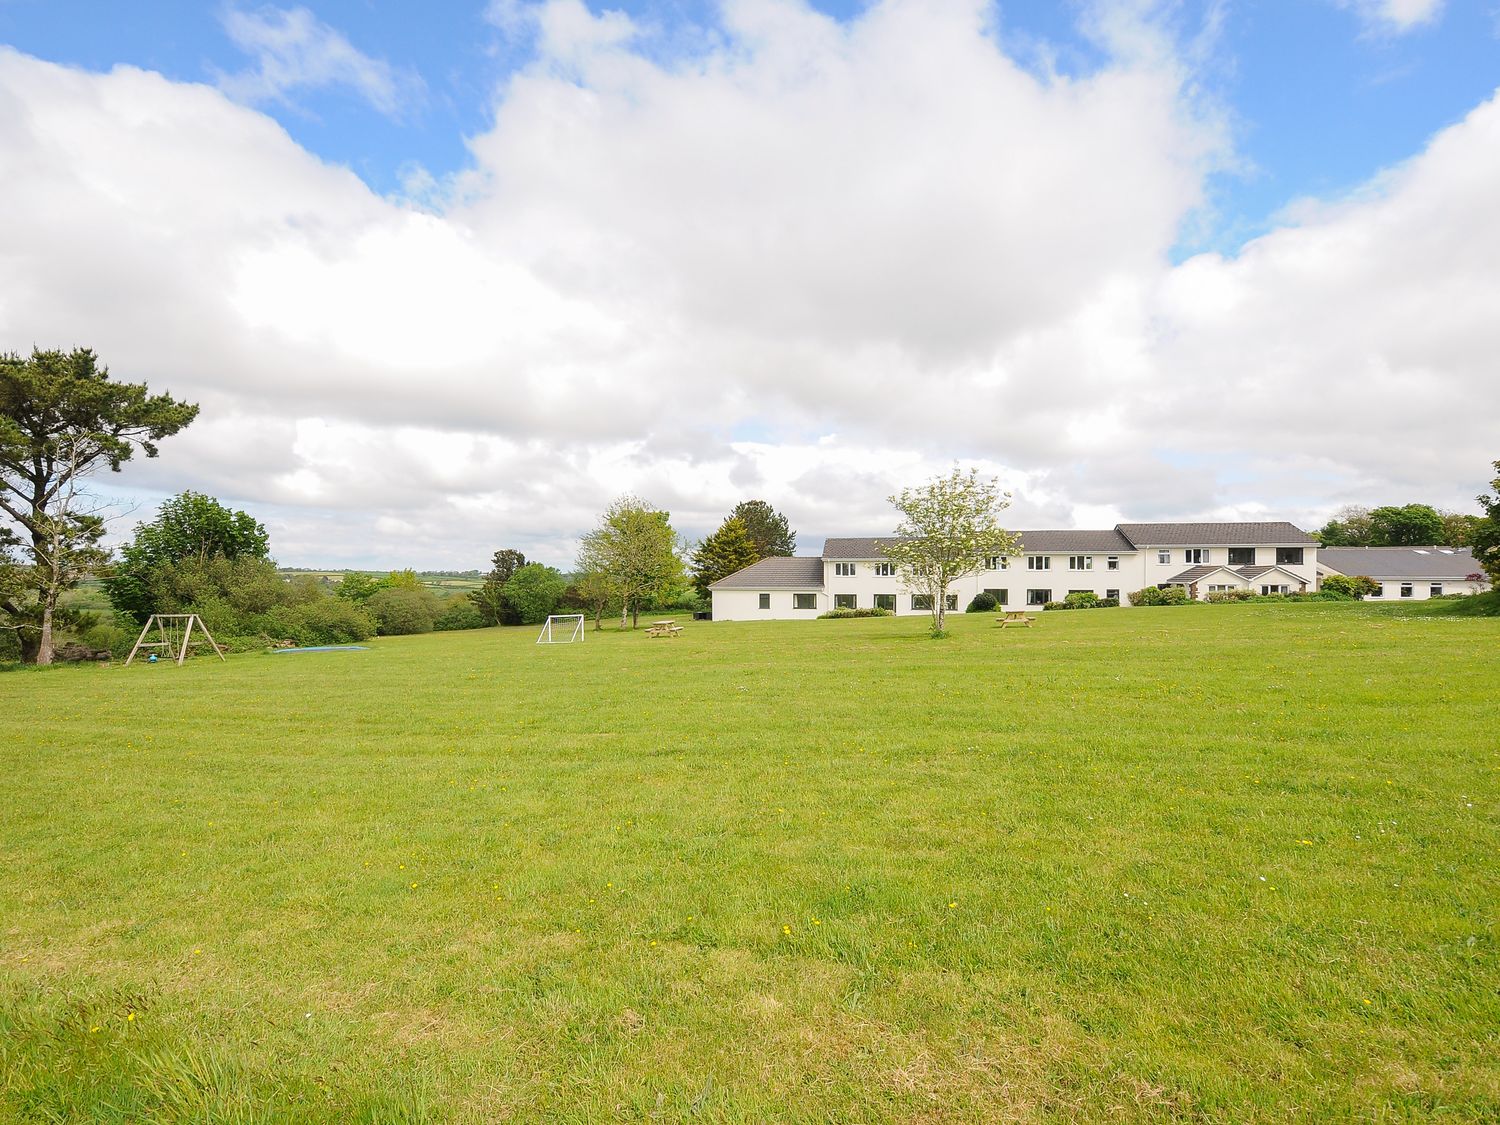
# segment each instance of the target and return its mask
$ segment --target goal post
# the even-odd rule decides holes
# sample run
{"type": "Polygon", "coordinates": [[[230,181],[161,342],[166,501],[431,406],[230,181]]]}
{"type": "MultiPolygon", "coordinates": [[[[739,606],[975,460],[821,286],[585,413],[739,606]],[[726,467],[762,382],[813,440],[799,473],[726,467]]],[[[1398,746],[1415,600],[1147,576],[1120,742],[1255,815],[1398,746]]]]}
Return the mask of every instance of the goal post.
{"type": "Polygon", "coordinates": [[[537,640],[536,644],[563,644],[575,642],[583,643],[585,634],[585,615],[549,615],[537,640]]]}

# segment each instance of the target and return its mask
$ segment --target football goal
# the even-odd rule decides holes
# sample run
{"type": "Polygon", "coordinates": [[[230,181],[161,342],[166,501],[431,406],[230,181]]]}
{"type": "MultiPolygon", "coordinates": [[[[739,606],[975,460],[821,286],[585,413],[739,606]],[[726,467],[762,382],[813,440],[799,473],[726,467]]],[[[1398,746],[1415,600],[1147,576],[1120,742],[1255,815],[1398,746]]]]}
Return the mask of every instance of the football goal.
{"type": "Polygon", "coordinates": [[[585,615],[552,615],[548,617],[537,640],[537,644],[571,643],[575,641],[582,643],[584,639],[584,631],[585,615]]]}
{"type": "MultiPolygon", "coordinates": [[[[209,645],[223,662],[224,656],[201,619],[197,614],[160,614],[149,617],[125,662],[127,667],[140,651],[161,649],[179,666],[185,662],[191,645],[209,645]],[[156,640],[146,640],[154,627],[156,640]],[[193,639],[194,629],[202,634],[202,639],[193,639]]],[[[149,658],[154,661],[158,657],[153,651],[149,658]]]]}

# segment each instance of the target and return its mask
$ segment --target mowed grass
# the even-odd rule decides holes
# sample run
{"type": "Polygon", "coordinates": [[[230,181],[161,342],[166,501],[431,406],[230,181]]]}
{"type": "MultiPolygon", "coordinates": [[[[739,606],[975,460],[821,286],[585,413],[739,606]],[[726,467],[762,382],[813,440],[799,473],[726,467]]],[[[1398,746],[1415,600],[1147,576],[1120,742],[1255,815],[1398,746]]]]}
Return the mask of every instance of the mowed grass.
{"type": "Polygon", "coordinates": [[[608,631],[576,646],[536,647],[531,628],[380,640],[364,653],[272,655],[0,676],[5,790],[0,852],[0,1117],[30,1121],[445,1121],[986,1122],[1014,1120],[1500,1120],[1500,971],[1497,967],[1500,621],[1400,613],[1401,607],[1316,604],[1049,613],[1032,630],[996,629],[992,615],[956,619],[950,640],[929,641],[920,619],[689,625],[677,640],[608,631]]]}

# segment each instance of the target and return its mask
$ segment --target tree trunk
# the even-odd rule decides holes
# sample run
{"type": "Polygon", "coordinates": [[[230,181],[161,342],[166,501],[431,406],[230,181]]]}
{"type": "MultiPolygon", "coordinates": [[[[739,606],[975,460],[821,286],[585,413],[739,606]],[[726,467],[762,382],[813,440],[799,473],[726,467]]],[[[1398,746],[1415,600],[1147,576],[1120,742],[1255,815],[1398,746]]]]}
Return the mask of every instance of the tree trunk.
{"type": "Polygon", "coordinates": [[[49,596],[43,599],[40,630],[37,643],[35,663],[39,665],[50,665],[53,661],[53,622],[55,606],[55,595],[49,590],[49,596]]]}
{"type": "Polygon", "coordinates": [[[633,630],[638,628],[639,606],[639,602],[632,603],[631,626],[633,630]]]}
{"type": "Polygon", "coordinates": [[[21,656],[22,664],[38,664],[39,638],[35,631],[28,629],[19,629],[16,634],[21,656]]]}
{"type": "Polygon", "coordinates": [[[934,634],[941,634],[944,630],[946,606],[946,593],[935,595],[933,604],[934,634]]]}

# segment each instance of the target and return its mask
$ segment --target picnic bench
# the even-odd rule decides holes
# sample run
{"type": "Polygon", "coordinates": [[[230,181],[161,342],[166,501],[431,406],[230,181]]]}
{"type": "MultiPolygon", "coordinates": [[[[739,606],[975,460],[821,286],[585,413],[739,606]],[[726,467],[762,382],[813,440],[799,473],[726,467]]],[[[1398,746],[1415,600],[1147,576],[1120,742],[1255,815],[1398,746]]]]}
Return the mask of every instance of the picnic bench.
{"type": "Polygon", "coordinates": [[[1001,617],[997,618],[1000,628],[1005,628],[1014,625],[1018,625],[1030,628],[1033,622],[1033,618],[1023,611],[1008,611],[1001,617]]]}
{"type": "Polygon", "coordinates": [[[669,619],[654,622],[648,627],[647,634],[648,638],[663,637],[674,637],[681,634],[682,628],[675,620],[669,619]]]}

